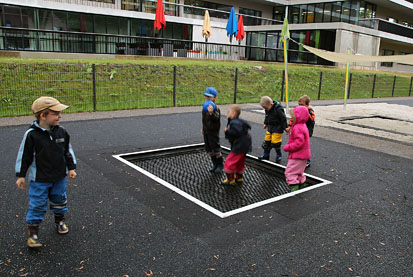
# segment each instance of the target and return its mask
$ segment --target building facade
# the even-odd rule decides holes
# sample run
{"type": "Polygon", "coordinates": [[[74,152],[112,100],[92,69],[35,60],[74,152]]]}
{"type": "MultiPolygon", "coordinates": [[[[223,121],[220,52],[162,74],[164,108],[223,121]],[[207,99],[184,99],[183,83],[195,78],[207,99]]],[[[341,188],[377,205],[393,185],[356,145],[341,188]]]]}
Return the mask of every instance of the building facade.
{"type": "MultiPolygon", "coordinates": [[[[413,1],[399,0],[356,0],[336,1],[320,0],[316,1],[300,0],[207,0],[164,0],[165,17],[167,22],[166,30],[154,30],[153,24],[157,0],[0,0],[0,50],[34,51],[49,52],[154,55],[206,58],[241,59],[283,62],[282,48],[280,37],[283,19],[287,16],[292,40],[289,44],[289,62],[334,65],[303,50],[302,44],[330,51],[346,53],[349,49],[352,53],[371,56],[413,54],[413,1]],[[246,38],[240,42],[229,42],[225,29],[231,7],[234,7],[237,14],[243,16],[246,34],[246,38]],[[210,11],[212,34],[207,44],[201,34],[205,10],[210,11]]],[[[361,68],[413,72],[412,66],[393,63],[361,63],[354,65],[361,68]]]]}

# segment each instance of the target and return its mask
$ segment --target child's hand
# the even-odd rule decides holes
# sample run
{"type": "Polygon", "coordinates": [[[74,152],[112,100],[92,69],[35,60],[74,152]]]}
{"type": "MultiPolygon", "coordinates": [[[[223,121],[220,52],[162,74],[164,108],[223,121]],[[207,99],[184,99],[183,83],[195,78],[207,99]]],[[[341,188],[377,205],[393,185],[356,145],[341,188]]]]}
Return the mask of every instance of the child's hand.
{"type": "Polygon", "coordinates": [[[290,127],[287,127],[285,130],[288,135],[290,134],[290,127]]]}
{"type": "Polygon", "coordinates": [[[228,131],[227,130],[226,126],[224,129],[224,132],[228,131]]]}
{"type": "Polygon", "coordinates": [[[264,129],[267,129],[267,125],[265,123],[263,126],[264,129]]]}
{"type": "Polygon", "coordinates": [[[75,170],[69,170],[68,176],[73,179],[76,178],[77,174],[76,174],[75,170]]]}
{"type": "Polygon", "coordinates": [[[204,135],[204,132],[202,128],[201,130],[201,134],[204,135]]]}
{"type": "Polygon", "coordinates": [[[19,177],[16,182],[17,187],[22,190],[25,189],[25,178],[23,177],[19,177]]]}

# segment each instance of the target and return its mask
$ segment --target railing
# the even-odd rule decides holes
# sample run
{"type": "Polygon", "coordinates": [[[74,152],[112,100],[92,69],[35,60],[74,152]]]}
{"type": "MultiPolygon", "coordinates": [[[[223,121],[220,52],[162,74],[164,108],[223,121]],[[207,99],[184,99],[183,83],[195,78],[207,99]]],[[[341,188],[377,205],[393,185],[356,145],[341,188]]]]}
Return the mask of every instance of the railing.
{"type": "Polygon", "coordinates": [[[115,0],[44,0],[46,1],[62,3],[68,4],[83,5],[93,6],[104,7],[108,7],[112,6],[115,4],[115,0]]]}
{"type": "MultiPolygon", "coordinates": [[[[227,66],[204,66],[194,65],[180,66],[131,64],[127,65],[111,64],[69,64],[61,63],[47,64],[37,63],[29,64],[1,63],[0,71],[0,116],[15,116],[31,114],[30,106],[37,97],[46,95],[54,97],[71,107],[68,112],[98,111],[126,109],[200,105],[204,102],[203,92],[205,88],[212,85],[219,91],[218,104],[243,103],[258,103],[262,96],[269,95],[274,99],[285,101],[283,70],[273,67],[243,66],[239,68],[227,66]]],[[[343,87],[346,79],[345,71],[324,71],[320,68],[295,68],[289,69],[289,100],[295,100],[305,93],[313,99],[339,99],[343,97],[343,87]]],[[[357,98],[403,96],[411,96],[413,77],[363,73],[351,73],[347,98],[357,98]]]]}
{"type": "Polygon", "coordinates": [[[394,34],[406,37],[413,38],[413,28],[399,24],[391,22],[378,18],[374,18],[370,19],[360,19],[359,21],[359,25],[361,26],[370,28],[385,32],[394,34]]]}
{"type": "MultiPolygon", "coordinates": [[[[100,34],[91,33],[60,31],[51,31],[32,29],[5,27],[0,27],[0,50],[32,51],[49,52],[80,53],[107,54],[142,55],[151,56],[161,56],[206,59],[225,60],[247,60],[274,61],[283,62],[283,54],[281,49],[233,44],[224,44],[200,42],[185,40],[132,36],[100,34]]],[[[288,50],[289,62],[332,65],[332,63],[316,57],[315,55],[306,51],[288,50]]]]}
{"type": "MultiPolygon", "coordinates": [[[[215,17],[225,19],[229,17],[230,12],[226,11],[219,10],[188,5],[176,3],[169,2],[163,1],[166,16],[167,15],[174,16],[179,16],[183,17],[187,15],[203,16],[207,9],[211,17],[215,17]]],[[[155,13],[157,9],[155,9],[157,1],[155,0],[145,0],[143,4],[134,3],[127,0],[121,0],[122,9],[133,10],[143,12],[155,13]],[[153,9],[144,9],[144,5],[150,5],[147,3],[153,3],[153,9]]],[[[236,13],[238,15],[242,15],[244,18],[244,22],[251,22],[251,25],[274,25],[283,24],[283,22],[281,21],[268,18],[260,17],[249,15],[244,14],[236,13]],[[251,20],[245,20],[247,19],[253,19],[251,20]]]]}

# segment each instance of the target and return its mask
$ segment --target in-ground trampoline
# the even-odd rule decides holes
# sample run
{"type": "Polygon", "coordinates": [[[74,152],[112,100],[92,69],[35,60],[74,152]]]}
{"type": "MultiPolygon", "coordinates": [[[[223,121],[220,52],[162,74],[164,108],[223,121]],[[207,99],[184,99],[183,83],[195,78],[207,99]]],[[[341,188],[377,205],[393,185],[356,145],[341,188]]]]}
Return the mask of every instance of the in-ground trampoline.
{"type": "MultiPolygon", "coordinates": [[[[171,147],[117,155],[112,156],[135,169],[175,192],[222,218],[229,216],[308,191],[332,183],[318,177],[306,174],[308,187],[291,193],[286,183],[284,174],[285,166],[266,161],[259,161],[257,157],[247,155],[244,176],[244,181],[241,185],[224,186],[220,184],[225,178],[224,174],[209,173],[208,169],[212,166],[209,155],[205,152],[203,143],[190,145],[171,147]]],[[[229,149],[224,146],[222,150],[224,157],[229,154],[229,149]]]]}

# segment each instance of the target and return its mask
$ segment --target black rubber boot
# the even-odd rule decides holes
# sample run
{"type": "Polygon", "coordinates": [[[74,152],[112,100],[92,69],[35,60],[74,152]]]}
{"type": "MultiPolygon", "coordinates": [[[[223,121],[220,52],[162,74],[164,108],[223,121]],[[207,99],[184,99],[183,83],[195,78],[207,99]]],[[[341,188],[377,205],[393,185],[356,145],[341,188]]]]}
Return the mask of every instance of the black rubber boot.
{"type": "Polygon", "coordinates": [[[215,171],[217,167],[217,158],[215,156],[211,156],[212,164],[213,162],[213,167],[209,169],[209,172],[215,172],[215,171]]]}
{"type": "Polygon", "coordinates": [[[276,154],[277,154],[275,162],[278,163],[280,163],[282,159],[282,153],[280,148],[276,149],[276,154]]]}
{"type": "Polygon", "coordinates": [[[224,169],[224,161],[222,156],[218,158],[216,158],[217,162],[217,166],[214,172],[217,173],[222,173],[224,169]]]}
{"type": "Polygon", "coordinates": [[[269,160],[270,156],[270,150],[264,150],[263,156],[261,156],[260,155],[259,160],[269,160]]]}

